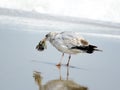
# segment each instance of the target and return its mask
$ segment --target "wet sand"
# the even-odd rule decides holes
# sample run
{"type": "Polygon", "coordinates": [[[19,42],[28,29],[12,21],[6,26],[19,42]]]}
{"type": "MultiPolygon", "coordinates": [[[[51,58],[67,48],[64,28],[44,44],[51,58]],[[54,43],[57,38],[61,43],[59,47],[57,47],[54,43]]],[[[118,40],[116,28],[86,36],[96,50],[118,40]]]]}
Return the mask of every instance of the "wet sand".
{"type": "MultiPolygon", "coordinates": [[[[61,53],[57,51],[53,46],[48,43],[47,42],[48,46],[46,50],[42,52],[38,52],[35,48],[39,41],[43,38],[46,33],[42,33],[28,32],[19,30],[10,30],[9,28],[5,27],[5,28],[0,30],[0,72],[1,70],[0,79],[0,90],[38,90],[38,88],[35,83],[33,76],[34,71],[41,72],[42,80],[42,84],[44,85],[48,82],[59,79],[66,80],[66,79],[71,80],[78,84],[79,85],[89,88],[89,90],[119,90],[120,78],[119,79],[120,73],[119,69],[120,67],[120,62],[119,58],[120,58],[119,54],[120,46],[120,41],[119,39],[111,38],[99,37],[84,35],[85,38],[91,43],[97,45],[101,50],[102,48],[103,52],[96,52],[93,54],[82,54],[72,55],[72,56],[69,69],[69,71],[66,66],[63,65],[60,70],[55,66],[59,61],[61,56],[61,53]]],[[[68,56],[66,54],[62,63],[64,64],[67,62],[68,56]]]]}

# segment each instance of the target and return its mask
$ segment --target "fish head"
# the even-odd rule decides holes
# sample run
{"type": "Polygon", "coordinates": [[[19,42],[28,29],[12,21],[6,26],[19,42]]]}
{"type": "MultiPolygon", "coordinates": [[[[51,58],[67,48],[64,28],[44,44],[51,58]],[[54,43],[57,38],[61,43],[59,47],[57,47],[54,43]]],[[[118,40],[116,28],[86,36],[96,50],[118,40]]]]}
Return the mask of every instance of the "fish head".
{"type": "Polygon", "coordinates": [[[47,49],[46,40],[44,39],[40,41],[36,47],[37,50],[40,51],[44,51],[42,50],[47,49]]]}

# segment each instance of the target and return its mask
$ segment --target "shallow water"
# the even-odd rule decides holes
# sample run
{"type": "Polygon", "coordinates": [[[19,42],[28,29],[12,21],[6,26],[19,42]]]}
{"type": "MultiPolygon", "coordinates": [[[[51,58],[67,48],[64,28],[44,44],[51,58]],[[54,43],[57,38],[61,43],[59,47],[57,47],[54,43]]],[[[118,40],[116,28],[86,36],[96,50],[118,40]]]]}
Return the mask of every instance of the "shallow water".
{"type": "MultiPolygon", "coordinates": [[[[60,75],[59,70],[55,65],[59,62],[61,55],[61,53],[59,52],[54,48],[50,45],[48,45],[48,49],[43,52],[38,52],[35,48],[35,47],[39,41],[43,36],[43,34],[37,33],[31,33],[20,31],[19,31],[0,30],[1,47],[0,48],[0,68],[1,73],[0,76],[0,84],[1,82],[0,89],[2,90],[6,90],[10,89],[14,90],[18,89],[37,90],[33,77],[33,72],[36,71],[41,72],[43,78],[42,80],[42,84],[44,84],[52,80],[59,79],[60,75]]],[[[95,52],[95,53],[91,55],[87,54],[83,54],[73,55],[71,60],[70,65],[72,65],[69,69],[69,79],[81,85],[85,86],[89,88],[89,90],[108,90],[119,89],[120,79],[119,77],[120,75],[119,67],[120,69],[119,51],[120,47],[120,42],[119,40],[104,38],[92,37],[86,36],[86,38],[88,38],[91,43],[96,44],[99,48],[103,50],[103,52],[95,52]]],[[[61,68],[61,75],[62,79],[66,79],[67,75],[67,67],[63,66],[61,68]]],[[[62,63],[64,64],[67,62],[68,56],[69,55],[66,55],[62,63]]]]}
{"type": "Polygon", "coordinates": [[[58,80],[71,80],[77,84],[86,87],[90,90],[118,90],[120,89],[119,84],[120,86],[120,69],[119,71],[120,66],[120,62],[119,58],[120,58],[119,54],[120,46],[120,39],[112,38],[99,37],[95,36],[85,35],[84,36],[90,43],[96,45],[101,49],[104,51],[102,52],[96,52],[92,54],[82,54],[72,55],[71,61],[70,63],[70,67],[66,67],[64,64],[66,64],[69,55],[65,55],[63,62],[62,60],[63,65],[62,65],[60,69],[56,66],[60,59],[62,54],[59,52],[53,47],[48,43],[47,42],[48,46],[46,51],[40,52],[35,49],[35,48],[39,41],[43,38],[46,33],[30,32],[29,32],[22,30],[23,27],[16,26],[14,29],[19,29],[17,30],[11,30],[15,27],[13,25],[12,28],[8,28],[6,24],[6,26],[1,25],[0,36],[0,66],[0,72],[1,70],[0,79],[0,90],[38,90],[38,86],[36,84],[34,80],[33,74],[35,71],[40,72],[41,72],[41,78],[42,76],[41,82],[42,86],[48,84],[46,83],[51,81],[58,80]]]}

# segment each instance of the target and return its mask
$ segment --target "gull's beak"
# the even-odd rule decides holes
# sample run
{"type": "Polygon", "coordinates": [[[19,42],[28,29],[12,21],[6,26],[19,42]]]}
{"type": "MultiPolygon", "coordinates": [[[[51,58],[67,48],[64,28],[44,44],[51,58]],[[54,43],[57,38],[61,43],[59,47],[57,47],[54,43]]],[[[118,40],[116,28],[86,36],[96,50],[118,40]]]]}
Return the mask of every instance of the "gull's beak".
{"type": "Polygon", "coordinates": [[[43,41],[43,45],[45,49],[47,49],[46,40],[48,39],[45,38],[41,41],[43,41]]]}

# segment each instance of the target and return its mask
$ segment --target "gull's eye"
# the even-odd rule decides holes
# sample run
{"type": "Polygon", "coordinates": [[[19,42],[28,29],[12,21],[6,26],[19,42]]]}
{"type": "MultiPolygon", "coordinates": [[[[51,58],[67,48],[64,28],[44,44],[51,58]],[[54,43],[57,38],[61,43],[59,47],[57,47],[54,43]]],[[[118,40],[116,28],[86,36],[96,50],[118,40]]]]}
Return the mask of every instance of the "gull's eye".
{"type": "Polygon", "coordinates": [[[47,35],[49,34],[45,35],[46,39],[49,35],[47,35]]]}

